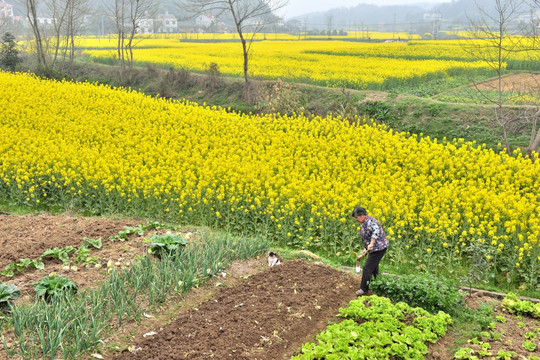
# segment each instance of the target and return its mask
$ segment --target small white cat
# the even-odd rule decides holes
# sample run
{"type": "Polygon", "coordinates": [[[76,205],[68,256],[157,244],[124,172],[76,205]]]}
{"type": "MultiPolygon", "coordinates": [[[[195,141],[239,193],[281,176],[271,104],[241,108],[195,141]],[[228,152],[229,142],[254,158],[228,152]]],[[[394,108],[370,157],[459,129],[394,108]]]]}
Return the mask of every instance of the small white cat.
{"type": "Polygon", "coordinates": [[[271,267],[281,264],[281,260],[279,256],[274,252],[270,252],[268,256],[268,265],[271,267]]]}

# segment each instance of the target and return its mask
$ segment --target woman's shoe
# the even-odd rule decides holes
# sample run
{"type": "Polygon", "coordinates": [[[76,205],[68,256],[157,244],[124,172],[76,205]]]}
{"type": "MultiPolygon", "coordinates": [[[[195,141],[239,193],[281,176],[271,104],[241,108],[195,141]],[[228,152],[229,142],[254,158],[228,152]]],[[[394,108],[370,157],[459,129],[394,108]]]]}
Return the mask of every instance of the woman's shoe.
{"type": "Polygon", "coordinates": [[[360,289],[356,291],[356,295],[361,296],[365,295],[367,293],[365,292],[361,289],[360,289]]]}

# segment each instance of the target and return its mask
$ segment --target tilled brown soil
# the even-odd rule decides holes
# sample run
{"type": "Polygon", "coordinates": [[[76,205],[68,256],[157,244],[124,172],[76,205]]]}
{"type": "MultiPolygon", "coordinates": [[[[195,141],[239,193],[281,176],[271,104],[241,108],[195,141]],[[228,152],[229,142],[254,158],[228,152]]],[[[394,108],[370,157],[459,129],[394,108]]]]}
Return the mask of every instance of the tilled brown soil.
{"type": "Polygon", "coordinates": [[[138,338],[131,349],[124,352],[115,359],[287,359],[305,342],[312,340],[312,336],[325,328],[329,321],[338,321],[337,315],[339,307],[347,306],[349,301],[355,298],[356,276],[323,265],[296,260],[259,272],[231,287],[223,287],[200,305],[181,314],[169,324],[160,329],[155,329],[156,335],[138,338]]]}
{"type": "Polygon", "coordinates": [[[51,216],[46,214],[17,216],[13,215],[0,214],[0,260],[0,270],[13,261],[18,261],[22,258],[36,259],[47,249],[56,247],[61,248],[69,245],[78,247],[84,237],[93,238],[102,238],[104,243],[110,236],[115,235],[126,226],[134,226],[140,223],[135,220],[113,220],[101,218],[92,218],[65,216],[51,216]]]}
{"type": "Polygon", "coordinates": [[[69,277],[80,287],[91,286],[106,276],[106,269],[104,268],[109,260],[114,262],[128,260],[136,255],[144,252],[140,241],[132,241],[139,236],[132,236],[130,242],[109,242],[108,237],[115,235],[126,226],[135,226],[143,222],[132,220],[114,220],[103,218],[91,218],[67,216],[53,216],[45,214],[38,215],[0,215],[0,282],[16,285],[20,289],[22,296],[17,302],[23,302],[35,295],[33,284],[52,272],[69,277]],[[32,260],[38,259],[45,250],[57,247],[62,248],[68,246],[79,247],[84,237],[95,239],[101,238],[103,246],[101,250],[93,249],[91,256],[98,257],[103,268],[98,269],[93,266],[86,268],[72,262],[70,265],[78,265],[78,271],[64,270],[62,262],[57,259],[44,259],[45,270],[27,269],[23,273],[17,272],[10,278],[1,275],[7,265],[25,258],[32,260]]]}

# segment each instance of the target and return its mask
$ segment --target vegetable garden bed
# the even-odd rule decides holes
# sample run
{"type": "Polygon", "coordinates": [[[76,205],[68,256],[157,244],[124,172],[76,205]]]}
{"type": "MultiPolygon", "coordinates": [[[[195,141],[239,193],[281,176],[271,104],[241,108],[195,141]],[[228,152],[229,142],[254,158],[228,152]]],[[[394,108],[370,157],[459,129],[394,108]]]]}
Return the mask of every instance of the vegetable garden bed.
{"type": "MultiPolygon", "coordinates": [[[[188,291],[173,292],[164,302],[150,307],[136,319],[128,316],[109,333],[104,332],[100,342],[74,358],[81,359],[94,359],[96,355],[106,359],[153,359],[176,358],[199,359],[286,359],[299,354],[302,344],[316,341],[316,336],[330,324],[343,321],[337,314],[356,298],[355,293],[359,280],[355,275],[321,264],[297,260],[285,260],[282,265],[270,268],[266,264],[266,258],[263,254],[249,260],[236,262],[211,276],[206,276],[206,285],[198,284],[188,291]]],[[[70,246],[76,249],[71,253],[67,265],[60,259],[43,259],[44,270],[29,268],[14,272],[13,277],[0,276],[0,282],[18,285],[23,296],[14,302],[18,305],[29,303],[35,295],[32,284],[52,272],[71,278],[79,287],[79,292],[95,287],[100,281],[108,281],[115,274],[124,272],[137,265],[137,258],[147,258],[152,234],[166,233],[167,229],[137,229],[138,221],[46,216],[12,216],[0,215],[0,244],[5,250],[0,258],[0,272],[9,264],[22,258],[37,259],[48,249],[70,246]],[[102,239],[102,248],[92,248],[86,259],[94,256],[100,265],[76,262],[84,238],[102,239]],[[123,239],[118,237],[127,225],[132,233],[123,239]],[[115,241],[107,240],[115,235],[115,241]]],[[[487,301],[494,301],[492,321],[485,321],[490,326],[478,337],[463,340],[459,347],[454,344],[460,330],[450,326],[446,334],[434,344],[428,344],[426,359],[452,359],[454,350],[465,348],[460,354],[481,359],[480,352],[502,359],[535,359],[539,352],[540,320],[524,314],[511,313],[503,309],[498,300],[473,296],[467,299],[468,306],[475,307],[487,301]]],[[[8,347],[14,348],[13,330],[8,324],[3,331],[8,347]]],[[[201,232],[193,228],[173,231],[185,235],[190,231],[192,240],[202,240],[201,232]]],[[[8,359],[7,353],[3,348],[0,352],[0,360],[8,359]]],[[[60,349],[54,358],[63,358],[60,349]]],[[[164,261],[150,256],[157,263],[164,261]]],[[[117,314],[113,314],[111,322],[116,320],[117,314]]]]}

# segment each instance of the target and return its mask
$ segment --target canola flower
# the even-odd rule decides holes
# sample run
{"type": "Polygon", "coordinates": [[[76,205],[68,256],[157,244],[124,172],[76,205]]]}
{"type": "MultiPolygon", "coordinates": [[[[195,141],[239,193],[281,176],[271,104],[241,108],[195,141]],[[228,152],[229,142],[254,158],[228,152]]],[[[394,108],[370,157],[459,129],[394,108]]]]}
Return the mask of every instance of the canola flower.
{"type": "Polygon", "coordinates": [[[42,209],[48,206],[67,206],[95,213],[120,212],[187,223],[220,226],[232,231],[257,233],[292,246],[320,249],[347,256],[357,249],[357,225],[351,220],[350,211],[356,205],[362,205],[382,222],[395,249],[429,255],[447,254],[449,258],[459,260],[464,246],[476,242],[491,250],[490,257],[497,269],[506,268],[507,275],[538,286],[540,219],[540,161],[533,162],[518,155],[513,157],[460,140],[444,141],[392,132],[383,127],[370,124],[352,126],[338,118],[266,115],[260,116],[246,115],[184,102],[175,102],[154,98],[126,89],[112,89],[99,85],[41,80],[31,75],[0,72],[0,83],[5,92],[0,102],[0,197],[42,209]]]}
{"type": "MultiPolygon", "coordinates": [[[[341,41],[268,41],[253,42],[250,58],[250,71],[252,76],[274,79],[280,78],[288,81],[305,82],[328,86],[342,86],[359,89],[387,89],[395,86],[417,84],[433,79],[443,79],[449,76],[470,74],[475,76],[489,74],[494,70],[488,64],[472,59],[461,51],[456,56],[455,47],[451,47],[446,53],[437,47],[409,46],[405,43],[365,43],[341,41]]],[[[200,72],[205,71],[211,63],[216,63],[223,74],[240,77],[243,73],[243,61],[241,45],[237,42],[200,43],[196,42],[184,42],[180,39],[150,39],[139,42],[134,51],[134,58],[137,63],[187,69],[200,72]]],[[[109,61],[115,57],[115,39],[107,39],[81,38],[80,47],[88,55],[97,61],[109,61]]]]}
{"type": "MultiPolygon", "coordinates": [[[[312,83],[327,86],[342,86],[359,89],[388,89],[398,86],[409,86],[435,79],[444,79],[455,76],[479,76],[494,75],[494,66],[472,56],[480,47],[493,54],[484,53],[482,58],[496,60],[496,49],[490,49],[489,43],[482,45],[480,40],[471,41],[461,40],[427,41],[412,40],[407,42],[380,43],[340,41],[303,41],[288,34],[277,34],[273,37],[268,34],[255,34],[256,41],[251,46],[250,67],[251,75],[263,78],[312,83]]],[[[178,34],[178,36],[141,36],[136,42],[134,58],[137,63],[188,69],[192,71],[203,72],[213,63],[217,64],[221,72],[227,75],[241,77],[243,73],[242,49],[236,34],[178,34]],[[208,42],[189,42],[196,39],[208,42]]],[[[114,37],[101,38],[82,37],[77,40],[80,49],[97,61],[109,61],[116,56],[116,41],[114,37]]],[[[515,51],[506,55],[504,67],[509,69],[540,70],[539,59],[529,51],[515,51]]],[[[505,47],[516,49],[516,38],[506,40],[505,47]]],[[[519,45],[528,48],[532,46],[527,38],[520,38],[519,45]]]]}

